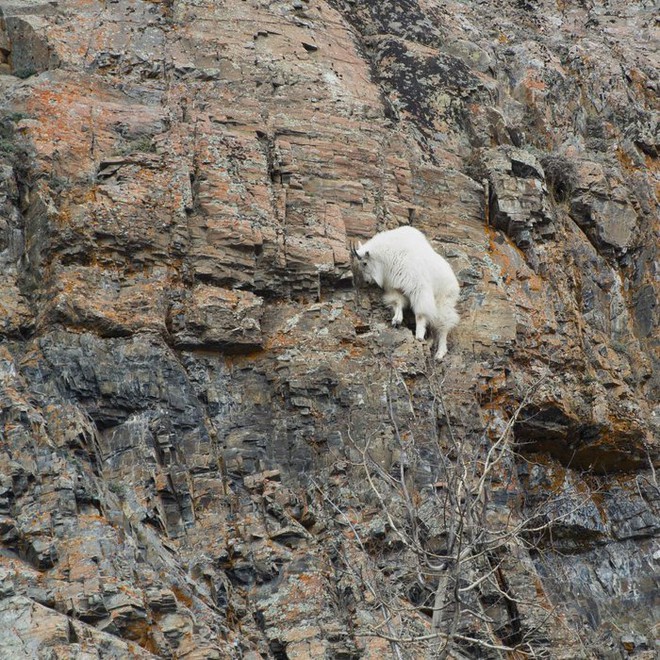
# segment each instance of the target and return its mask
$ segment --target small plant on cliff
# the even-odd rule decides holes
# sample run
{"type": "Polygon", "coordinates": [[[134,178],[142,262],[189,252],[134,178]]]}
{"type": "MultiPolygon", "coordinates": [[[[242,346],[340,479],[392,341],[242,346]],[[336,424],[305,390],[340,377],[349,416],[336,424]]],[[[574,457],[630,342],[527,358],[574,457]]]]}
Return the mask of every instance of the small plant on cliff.
{"type": "Polygon", "coordinates": [[[16,146],[13,141],[3,137],[0,134],[0,159],[5,159],[10,158],[14,155],[16,150],[16,146]]]}
{"type": "Polygon", "coordinates": [[[23,146],[21,137],[16,131],[16,123],[27,116],[24,113],[13,112],[0,115],[0,159],[6,160],[14,167],[25,152],[23,146]]]}
{"type": "Polygon", "coordinates": [[[577,175],[574,163],[564,156],[559,154],[549,153],[539,159],[544,170],[547,184],[556,202],[560,203],[568,201],[576,187],[577,183],[577,175]]]}
{"type": "Polygon", "coordinates": [[[151,136],[142,136],[128,142],[119,149],[117,151],[117,155],[124,156],[134,153],[156,153],[156,147],[151,136]]]}
{"type": "Polygon", "coordinates": [[[126,485],[115,481],[108,482],[108,489],[114,494],[120,497],[124,497],[126,495],[127,489],[126,485]]]}
{"type": "Polygon", "coordinates": [[[37,74],[39,72],[32,66],[21,67],[21,68],[17,69],[13,72],[15,76],[22,79],[26,79],[32,76],[37,74]]]}

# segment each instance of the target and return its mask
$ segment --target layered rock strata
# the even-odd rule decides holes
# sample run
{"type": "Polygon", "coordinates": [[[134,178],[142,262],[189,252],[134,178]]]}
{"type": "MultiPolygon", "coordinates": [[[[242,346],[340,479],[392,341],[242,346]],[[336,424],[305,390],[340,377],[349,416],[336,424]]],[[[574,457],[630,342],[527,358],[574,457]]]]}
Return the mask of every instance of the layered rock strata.
{"type": "Polygon", "coordinates": [[[23,657],[350,658],[403,657],[653,657],[657,617],[659,369],[657,21],[652,2],[529,2],[178,0],[0,0],[0,656],[23,657]],[[444,362],[435,365],[408,326],[392,328],[377,291],[355,285],[349,243],[405,223],[420,228],[453,266],[462,286],[461,317],[444,362]]]}

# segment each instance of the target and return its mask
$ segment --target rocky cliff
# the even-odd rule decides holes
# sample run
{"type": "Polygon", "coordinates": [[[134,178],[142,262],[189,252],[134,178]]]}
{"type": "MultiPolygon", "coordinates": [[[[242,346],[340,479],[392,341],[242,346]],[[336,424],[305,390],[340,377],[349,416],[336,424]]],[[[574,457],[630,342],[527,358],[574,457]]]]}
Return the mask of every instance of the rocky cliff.
{"type": "Polygon", "coordinates": [[[525,658],[651,658],[657,650],[660,492],[656,475],[660,422],[658,207],[658,24],[652,1],[472,0],[0,0],[0,656],[10,658],[525,658]],[[420,228],[451,263],[461,283],[460,317],[445,360],[436,365],[408,326],[392,328],[378,293],[352,277],[349,243],[404,223],[420,228]]]}

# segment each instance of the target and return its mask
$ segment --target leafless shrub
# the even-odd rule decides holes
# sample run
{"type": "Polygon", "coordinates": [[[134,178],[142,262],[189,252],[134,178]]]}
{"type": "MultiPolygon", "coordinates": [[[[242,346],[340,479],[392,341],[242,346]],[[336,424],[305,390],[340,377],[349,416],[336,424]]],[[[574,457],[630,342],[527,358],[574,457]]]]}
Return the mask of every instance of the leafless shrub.
{"type": "MultiPolygon", "coordinates": [[[[387,392],[388,424],[397,446],[397,459],[390,465],[384,465],[373,456],[377,434],[349,437],[356,459],[354,465],[364,476],[365,489],[385,525],[379,543],[374,543],[365,530],[351,520],[328,492],[316,484],[327,505],[344,521],[362,552],[362,565],[347,556],[346,565],[378,611],[378,620],[355,633],[363,636],[374,635],[389,640],[395,658],[416,657],[422,652],[434,658],[549,658],[548,627],[559,619],[548,601],[537,596],[537,575],[528,555],[536,538],[551,535],[551,523],[536,511],[522,514],[522,507],[496,501],[495,493],[506,494],[516,479],[513,427],[541,381],[528,389],[511,415],[501,423],[496,433],[486,430],[476,435],[456,432],[443,395],[442,384],[434,375],[428,378],[434,397],[432,416],[443,422],[435,437],[415,438],[413,426],[418,411],[403,378],[395,373],[391,383],[398,381],[408,397],[412,414],[404,424],[396,414],[391,389],[387,392]],[[434,456],[433,473],[428,475],[429,449],[434,456]],[[425,470],[426,480],[422,486],[416,476],[425,470]],[[516,587],[511,585],[510,574],[517,573],[516,587]]],[[[570,516],[582,503],[563,503],[561,515],[570,516]]]]}

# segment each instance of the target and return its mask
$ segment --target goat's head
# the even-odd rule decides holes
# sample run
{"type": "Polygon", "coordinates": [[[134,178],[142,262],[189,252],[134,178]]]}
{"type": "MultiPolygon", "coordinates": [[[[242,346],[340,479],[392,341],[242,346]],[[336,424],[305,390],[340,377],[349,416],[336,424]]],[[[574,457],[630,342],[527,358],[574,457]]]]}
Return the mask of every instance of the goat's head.
{"type": "Polygon", "coordinates": [[[351,255],[353,260],[354,266],[359,272],[362,278],[366,283],[370,283],[374,281],[372,273],[373,261],[370,257],[370,252],[364,249],[361,242],[358,242],[357,246],[351,241],[350,247],[351,255]]]}

